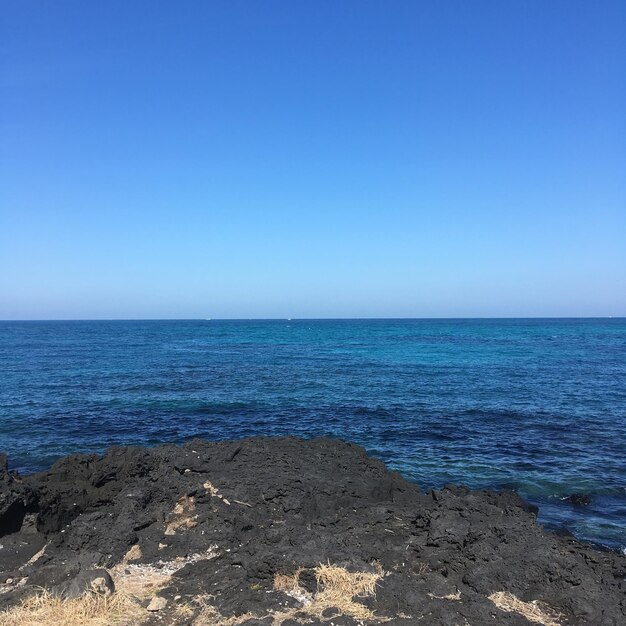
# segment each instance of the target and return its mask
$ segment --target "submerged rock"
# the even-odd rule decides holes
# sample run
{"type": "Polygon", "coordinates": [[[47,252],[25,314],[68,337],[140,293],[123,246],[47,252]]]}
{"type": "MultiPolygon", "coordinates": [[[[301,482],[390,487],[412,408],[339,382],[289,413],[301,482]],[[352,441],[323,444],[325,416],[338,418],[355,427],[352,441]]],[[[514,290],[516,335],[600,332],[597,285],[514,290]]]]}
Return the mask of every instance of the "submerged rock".
{"type": "Polygon", "coordinates": [[[0,604],[10,606],[41,585],[50,588],[94,579],[94,568],[107,568],[117,588],[148,602],[143,593],[158,591],[158,617],[168,624],[190,623],[201,614],[213,624],[230,617],[231,623],[334,624],[367,623],[448,625],[453,624],[530,624],[524,613],[535,609],[545,624],[589,624],[616,625],[626,623],[625,587],[626,556],[598,551],[569,537],[546,532],[536,523],[536,510],[513,493],[473,492],[452,486],[427,494],[367,455],[361,447],[331,439],[255,438],[234,442],[191,441],[181,446],[111,448],[105,455],[73,455],[57,462],[49,471],[24,477],[20,483],[0,477],[0,502],[21,502],[24,507],[0,528],[0,580],[23,581],[19,588],[12,582],[1,587],[0,604]],[[6,559],[5,546],[19,546],[6,559]]]}
{"type": "Polygon", "coordinates": [[[565,501],[577,506],[586,506],[591,504],[592,500],[591,496],[587,494],[581,493],[575,493],[566,497],[565,501]]]}

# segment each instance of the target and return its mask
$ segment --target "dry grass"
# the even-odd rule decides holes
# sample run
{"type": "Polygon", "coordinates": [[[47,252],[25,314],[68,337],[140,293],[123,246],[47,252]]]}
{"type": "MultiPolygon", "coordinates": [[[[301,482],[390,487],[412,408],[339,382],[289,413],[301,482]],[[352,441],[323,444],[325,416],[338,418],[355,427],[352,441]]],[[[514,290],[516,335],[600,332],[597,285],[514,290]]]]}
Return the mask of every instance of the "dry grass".
{"type": "MultiPolygon", "coordinates": [[[[116,593],[108,597],[96,594],[87,594],[77,600],[61,600],[45,592],[26,600],[20,605],[0,614],[0,626],[132,626],[147,620],[150,614],[140,606],[140,601],[153,596],[168,584],[173,573],[188,563],[213,557],[216,553],[211,549],[204,553],[153,565],[128,562],[141,556],[139,548],[134,545],[119,565],[111,571],[116,585],[116,593]]],[[[300,610],[318,618],[327,607],[336,607],[340,613],[361,620],[372,620],[375,616],[371,610],[359,602],[359,598],[371,597],[375,594],[377,582],[384,573],[380,567],[372,572],[351,572],[342,567],[328,564],[316,567],[317,591],[312,595],[300,585],[301,568],[290,574],[276,574],[274,581],[274,589],[290,594],[301,602],[302,607],[281,612],[274,612],[271,616],[277,626],[300,610]]],[[[177,617],[188,619],[197,612],[192,626],[237,626],[257,616],[250,613],[224,618],[210,602],[210,596],[196,597],[193,602],[180,605],[175,610],[177,617]]]]}
{"type": "Polygon", "coordinates": [[[209,597],[195,599],[196,604],[201,606],[200,615],[193,621],[193,626],[237,626],[252,618],[272,617],[274,626],[279,626],[287,619],[299,621],[294,615],[299,612],[304,612],[313,617],[320,617],[325,608],[336,607],[340,614],[350,616],[358,620],[371,620],[375,618],[372,611],[356,600],[374,595],[377,583],[383,574],[382,567],[373,572],[350,572],[344,568],[332,565],[321,565],[314,569],[318,588],[313,595],[300,585],[300,578],[303,568],[298,568],[292,573],[277,573],[274,578],[273,588],[298,599],[302,606],[280,611],[272,611],[268,616],[260,616],[249,613],[226,618],[221,615],[215,607],[210,604],[209,597]]]}
{"type": "Polygon", "coordinates": [[[312,603],[320,614],[325,607],[337,607],[343,615],[348,615],[357,619],[367,619],[373,616],[372,611],[354,599],[375,596],[376,585],[382,574],[380,570],[376,572],[350,572],[342,567],[327,565],[320,565],[315,570],[318,586],[318,590],[312,603]]]}
{"type": "Polygon", "coordinates": [[[191,603],[183,602],[184,603],[176,604],[175,611],[177,615],[183,618],[188,618],[192,616],[196,611],[195,607],[191,603]]]}
{"type": "MultiPolygon", "coordinates": [[[[0,612],[0,626],[135,626],[146,620],[151,614],[138,603],[153,596],[169,583],[172,575],[187,564],[216,557],[216,546],[210,547],[206,552],[198,553],[168,561],[160,561],[154,564],[128,563],[141,557],[141,551],[137,545],[131,548],[120,564],[110,571],[115,583],[116,593],[106,596],[90,592],[80,598],[71,600],[56,598],[46,591],[27,599],[19,605],[0,612]]],[[[180,617],[190,617],[198,609],[186,605],[182,605],[175,610],[180,617]]],[[[198,626],[236,626],[237,621],[215,622],[214,621],[198,622],[198,626]]]]}
{"type": "Polygon", "coordinates": [[[70,600],[57,598],[45,591],[24,601],[22,604],[0,613],[0,626],[135,626],[143,622],[150,614],[140,606],[139,602],[153,596],[169,582],[172,574],[172,568],[157,568],[153,566],[132,564],[126,565],[122,563],[111,571],[116,587],[115,593],[107,596],[90,592],[77,599],[70,600]]]}
{"type": "Polygon", "coordinates": [[[293,593],[301,593],[304,591],[301,587],[299,577],[304,568],[299,568],[292,574],[277,573],[274,578],[273,586],[275,590],[290,594],[293,593]]]}
{"type": "Polygon", "coordinates": [[[560,615],[548,607],[540,605],[538,601],[526,602],[522,601],[513,594],[508,592],[497,592],[490,595],[489,598],[499,610],[516,613],[525,617],[528,621],[533,622],[547,626],[560,626],[558,619],[560,615]]]}
{"type": "Polygon", "coordinates": [[[38,595],[27,599],[21,604],[0,613],[0,626],[109,626],[113,625],[124,626],[130,626],[144,620],[148,614],[133,598],[120,592],[109,596],[89,594],[74,600],[64,600],[57,598],[45,591],[38,595]]]}
{"type": "Polygon", "coordinates": [[[242,615],[229,617],[223,617],[214,606],[208,603],[207,597],[199,596],[194,599],[196,604],[200,607],[200,612],[193,622],[193,626],[237,626],[248,620],[259,617],[249,612],[242,615]]]}
{"type": "Polygon", "coordinates": [[[303,604],[306,605],[310,603],[313,596],[300,585],[300,575],[304,568],[299,568],[292,574],[277,573],[274,578],[273,586],[275,590],[280,591],[294,598],[303,604]]]}
{"type": "MultiPolygon", "coordinates": [[[[380,567],[373,572],[351,572],[342,567],[323,564],[314,569],[317,581],[317,590],[314,595],[309,593],[300,585],[299,578],[303,568],[298,569],[292,574],[276,574],[274,581],[274,589],[284,592],[301,601],[304,606],[298,609],[318,618],[326,608],[335,607],[343,614],[360,620],[371,619],[375,616],[370,609],[360,603],[356,599],[374,596],[377,583],[384,573],[380,567]]],[[[291,616],[286,613],[274,616],[276,624],[278,616],[282,619],[291,616]]]]}

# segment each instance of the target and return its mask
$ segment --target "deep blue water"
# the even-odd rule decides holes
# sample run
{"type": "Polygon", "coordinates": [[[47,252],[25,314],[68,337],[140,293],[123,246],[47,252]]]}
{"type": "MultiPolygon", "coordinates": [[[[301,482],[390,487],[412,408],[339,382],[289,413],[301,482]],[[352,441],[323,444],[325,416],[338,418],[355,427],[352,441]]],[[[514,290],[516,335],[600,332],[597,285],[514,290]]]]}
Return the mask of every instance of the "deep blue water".
{"type": "Polygon", "coordinates": [[[11,466],[24,472],[45,468],[62,455],[77,451],[100,451],[113,444],[152,444],[200,436],[213,439],[282,434],[338,436],[358,443],[425,488],[452,482],[483,488],[512,488],[540,507],[540,521],[551,527],[565,527],[578,536],[614,548],[626,547],[626,319],[581,320],[452,320],[0,322],[0,448],[9,454],[11,466]],[[560,499],[573,491],[593,494],[592,506],[575,508],[560,499]]]}

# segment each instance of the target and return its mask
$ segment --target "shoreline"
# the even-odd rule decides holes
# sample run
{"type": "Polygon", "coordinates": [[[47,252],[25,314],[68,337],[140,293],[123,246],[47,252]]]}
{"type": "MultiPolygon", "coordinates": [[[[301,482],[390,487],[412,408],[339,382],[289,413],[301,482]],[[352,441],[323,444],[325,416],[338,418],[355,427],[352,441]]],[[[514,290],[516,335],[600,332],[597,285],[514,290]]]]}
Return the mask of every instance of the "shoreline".
{"type": "MultiPolygon", "coordinates": [[[[538,522],[546,532],[569,537],[600,552],[616,553],[620,555],[626,555],[626,545],[616,544],[611,545],[580,536],[568,529],[565,525],[553,520],[540,519],[543,507],[541,502],[520,494],[518,489],[488,485],[484,487],[472,487],[462,482],[450,482],[445,484],[424,486],[420,481],[406,477],[402,471],[394,467],[374,452],[369,451],[360,443],[350,442],[350,444],[363,448],[368,456],[381,462],[392,472],[400,474],[409,482],[425,492],[440,491],[452,486],[466,488],[473,492],[480,492],[499,493],[503,492],[512,493],[519,497],[532,508],[537,509],[536,515],[538,522]]],[[[105,446],[98,450],[86,452],[78,451],[61,456],[45,466],[40,466],[33,469],[15,468],[8,468],[8,462],[9,456],[0,451],[0,467],[5,460],[7,466],[0,470],[18,476],[22,479],[49,472],[56,463],[71,456],[91,456],[102,457],[112,448],[144,448],[149,450],[163,446],[182,446],[190,440],[184,441],[169,441],[146,444],[128,444],[105,446]]],[[[574,492],[565,496],[552,496],[565,506],[574,507],[579,509],[588,507],[592,501],[592,496],[581,492],[574,492]]],[[[272,436],[255,435],[239,439],[206,439],[214,443],[226,443],[248,439],[265,438],[270,439],[285,438],[290,436],[272,436]]],[[[341,442],[347,442],[343,438],[330,435],[326,436],[296,437],[305,441],[313,439],[325,438],[334,439],[341,442]]]]}
{"type": "MultiPolygon", "coordinates": [[[[526,495],[514,486],[502,486],[495,485],[471,486],[462,481],[450,481],[433,485],[429,482],[407,477],[398,465],[385,459],[375,451],[369,450],[360,442],[349,442],[353,445],[362,447],[369,456],[380,461],[392,472],[401,474],[407,481],[425,492],[440,491],[449,486],[461,486],[475,492],[510,492],[516,494],[530,506],[536,508],[538,522],[547,532],[570,537],[598,551],[626,555],[626,543],[607,543],[580,535],[552,517],[545,517],[545,508],[559,506],[568,507],[580,514],[592,506],[596,496],[584,492],[574,491],[565,495],[552,495],[554,502],[547,502],[541,499],[526,495]]],[[[8,468],[9,456],[0,450],[0,467],[4,461],[7,465],[3,471],[18,475],[23,478],[48,472],[58,462],[68,457],[77,455],[90,456],[104,456],[110,448],[139,448],[152,449],[162,446],[184,446],[190,439],[144,443],[114,444],[86,451],[73,451],[50,461],[46,464],[27,468],[22,467],[8,468]]],[[[291,435],[255,435],[238,439],[218,438],[206,440],[216,443],[226,443],[251,438],[285,438],[291,435]]],[[[292,435],[306,441],[311,439],[328,438],[340,441],[348,441],[340,436],[330,435],[308,436],[292,435]]],[[[204,437],[196,437],[195,439],[204,439],[204,437]]]]}
{"type": "Polygon", "coordinates": [[[125,611],[136,611],[129,624],[220,624],[253,626],[275,624],[442,624],[533,624],[621,624],[626,618],[625,586],[626,555],[597,549],[568,536],[544,530],[536,521],[536,509],[511,492],[496,493],[451,486],[425,493],[354,444],[326,438],[259,437],[234,441],[193,440],[182,445],[112,448],[103,455],[71,455],[56,462],[49,470],[21,477],[6,472],[6,463],[0,463],[0,599],[0,624],[12,624],[8,616],[41,586],[68,605],[98,579],[102,594],[115,588],[111,598],[130,598],[125,611]]]}

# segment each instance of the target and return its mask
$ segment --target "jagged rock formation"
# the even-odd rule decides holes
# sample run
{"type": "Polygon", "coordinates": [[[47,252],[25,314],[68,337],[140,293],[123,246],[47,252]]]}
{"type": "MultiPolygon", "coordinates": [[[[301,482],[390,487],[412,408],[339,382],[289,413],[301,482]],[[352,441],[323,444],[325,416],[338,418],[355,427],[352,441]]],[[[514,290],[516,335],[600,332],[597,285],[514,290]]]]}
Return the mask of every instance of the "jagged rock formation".
{"type": "Polygon", "coordinates": [[[626,623],[626,557],[585,546],[571,537],[545,532],[535,521],[536,510],[512,493],[473,492],[457,486],[426,494],[354,445],[331,439],[255,438],[229,442],[192,441],[181,446],[111,448],[104,456],[73,455],[60,460],[48,471],[21,478],[7,472],[5,459],[0,467],[0,607],[10,607],[42,586],[61,595],[79,575],[90,584],[99,579],[88,573],[99,566],[112,573],[117,589],[131,589],[139,604],[152,610],[128,623],[191,624],[331,624],[384,623],[392,625],[576,624],[619,625],[626,623]]]}

